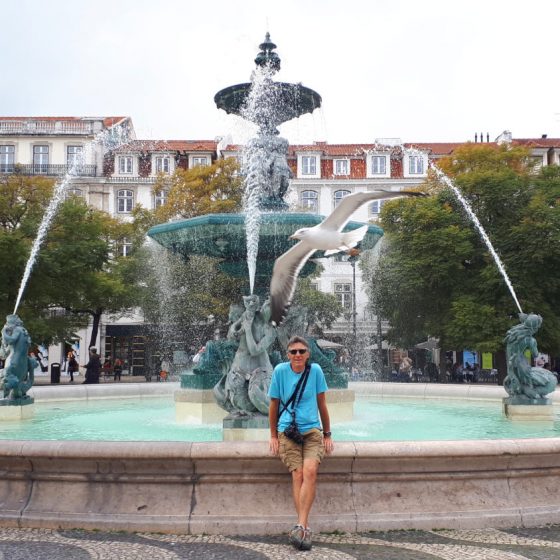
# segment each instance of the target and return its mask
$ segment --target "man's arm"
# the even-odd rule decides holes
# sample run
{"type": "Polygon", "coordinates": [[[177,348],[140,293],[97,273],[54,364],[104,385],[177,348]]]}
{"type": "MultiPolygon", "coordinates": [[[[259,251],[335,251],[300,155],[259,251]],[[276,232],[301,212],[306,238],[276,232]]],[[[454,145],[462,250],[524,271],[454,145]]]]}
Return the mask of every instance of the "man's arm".
{"type": "Polygon", "coordinates": [[[322,392],[317,395],[317,403],[323,429],[324,439],[325,451],[327,455],[331,454],[334,448],[333,440],[330,434],[331,430],[330,423],[330,418],[326,402],[326,393],[322,392]]]}
{"type": "Polygon", "coordinates": [[[270,435],[269,446],[269,450],[271,455],[278,455],[279,451],[278,431],[277,430],[278,421],[279,403],[279,399],[270,397],[269,414],[270,435]]]}

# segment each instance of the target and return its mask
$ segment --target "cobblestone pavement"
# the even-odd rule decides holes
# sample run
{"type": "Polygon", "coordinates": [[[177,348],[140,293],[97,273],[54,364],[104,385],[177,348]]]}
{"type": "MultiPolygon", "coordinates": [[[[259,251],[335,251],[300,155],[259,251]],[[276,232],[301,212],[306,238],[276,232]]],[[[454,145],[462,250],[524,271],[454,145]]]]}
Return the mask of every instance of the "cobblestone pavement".
{"type": "Polygon", "coordinates": [[[180,559],[237,560],[286,560],[303,557],[307,560],[472,560],[560,560],[560,525],[527,529],[408,531],[375,532],[351,534],[315,534],[313,550],[300,553],[287,544],[287,535],[242,537],[168,535],[152,533],[132,533],[70,530],[0,529],[0,560],[175,560],[180,559]]]}

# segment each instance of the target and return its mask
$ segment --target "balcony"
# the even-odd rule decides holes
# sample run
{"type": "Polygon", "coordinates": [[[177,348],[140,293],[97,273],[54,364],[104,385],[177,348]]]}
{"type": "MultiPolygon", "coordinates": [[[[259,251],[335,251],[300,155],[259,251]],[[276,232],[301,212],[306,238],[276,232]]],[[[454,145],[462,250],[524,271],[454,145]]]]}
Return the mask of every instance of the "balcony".
{"type": "Polygon", "coordinates": [[[25,175],[48,176],[63,176],[69,173],[73,176],[82,177],[95,177],[97,165],[86,165],[74,166],[62,165],[40,164],[0,164],[0,174],[18,174],[25,175]]]}
{"type": "Polygon", "coordinates": [[[108,183],[129,184],[155,184],[159,177],[150,176],[152,177],[128,176],[109,176],[111,177],[106,177],[105,181],[108,183]]]}
{"type": "Polygon", "coordinates": [[[7,121],[0,121],[0,135],[90,135],[94,134],[93,127],[93,122],[73,121],[58,121],[50,120],[46,121],[36,120],[23,120],[21,121],[13,120],[7,121]]]}

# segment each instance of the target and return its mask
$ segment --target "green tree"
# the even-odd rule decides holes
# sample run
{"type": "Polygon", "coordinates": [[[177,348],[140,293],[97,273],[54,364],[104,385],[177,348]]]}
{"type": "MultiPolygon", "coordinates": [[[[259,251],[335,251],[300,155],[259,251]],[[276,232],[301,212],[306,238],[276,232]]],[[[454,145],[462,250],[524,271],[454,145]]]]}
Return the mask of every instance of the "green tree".
{"type": "MultiPolygon", "coordinates": [[[[432,175],[424,187],[434,195],[425,199],[400,199],[386,204],[382,212],[382,223],[388,242],[373,280],[378,289],[381,312],[391,323],[390,339],[405,348],[429,336],[438,337],[443,349],[473,348],[483,352],[502,350],[502,340],[508,327],[517,320],[517,310],[510,293],[489,252],[454,195],[432,175]]],[[[535,173],[527,150],[505,146],[465,145],[439,164],[468,200],[501,257],[524,310],[539,312],[545,319],[539,338],[543,352],[558,352],[558,311],[551,307],[560,295],[556,271],[558,266],[559,174],[555,166],[535,173]]]]}
{"type": "Polygon", "coordinates": [[[170,219],[181,218],[188,218],[213,213],[228,213],[240,211],[243,197],[243,178],[239,173],[239,167],[237,161],[233,158],[220,159],[208,166],[198,166],[185,170],[178,168],[170,178],[161,176],[154,188],[155,193],[167,190],[166,202],[154,212],[155,223],[161,223],[170,219]]]}

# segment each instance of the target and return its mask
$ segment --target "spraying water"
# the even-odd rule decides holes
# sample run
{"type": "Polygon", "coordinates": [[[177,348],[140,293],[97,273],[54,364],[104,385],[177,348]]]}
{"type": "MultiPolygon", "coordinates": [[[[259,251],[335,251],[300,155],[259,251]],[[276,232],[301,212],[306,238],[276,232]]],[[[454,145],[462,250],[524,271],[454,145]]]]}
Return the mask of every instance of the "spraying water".
{"type": "Polygon", "coordinates": [[[60,204],[64,199],[67,188],[74,176],[79,175],[80,169],[83,165],[86,159],[86,154],[92,153],[95,147],[101,146],[105,149],[109,147],[113,148],[123,142],[123,134],[127,134],[119,126],[117,128],[103,131],[97,134],[94,139],[85,146],[82,154],[77,157],[64,177],[56,184],[53,196],[49,204],[39,227],[37,235],[33,243],[29,258],[26,265],[18,293],[13,313],[16,314],[18,308],[41,246],[45,238],[54,217],[60,204]]]}
{"type": "Polygon", "coordinates": [[[501,274],[515,302],[520,313],[522,313],[522,309],[519,302],[512,284],[502,262],[492,244],[489,237],[469,203],[463,196],[461,192],[449,177],[442,172],[437,166],[432,163],[429,165],[434,171],[439,179],[451,190],[462,205],[475,226],[493,258],[497,267],[501,274]]]}
{"type": "Polygon", "coordinates": [[[263,187],[268,182],[266,177],[268,154],[266,136],[263,129],[263,124],[269,121],[269,116],[274,109],[273,96],[270,95],[270,84],[272,80],[273,71],[270,66],[266,65],[256,69],[253,74],[252,85],[246,104],[242,112],[242,116],[249,121],[258,122],[261,126],[258,136],[249,141],[245,150],[246,174],[244,204],[246,238],[247,248],[247,260],[249,276],[250,294],[253,294],[259,243],[259,237],[261,221],[260,201],[263,195],[263,187]]]}

